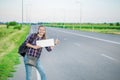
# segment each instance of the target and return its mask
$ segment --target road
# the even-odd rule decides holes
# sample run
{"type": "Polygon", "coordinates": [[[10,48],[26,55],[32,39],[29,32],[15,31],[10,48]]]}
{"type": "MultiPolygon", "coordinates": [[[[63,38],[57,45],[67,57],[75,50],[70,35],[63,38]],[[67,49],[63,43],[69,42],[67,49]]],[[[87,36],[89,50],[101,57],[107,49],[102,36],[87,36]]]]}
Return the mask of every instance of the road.
{"type": "MultiPolygon", "coordinates": [[[[47,76],[47,80],[120,80],[120,35],[103,34],[91,32],[75,31],[62,29],[54,28],[46,28],[47,36],[48,38],[52,38],[56,39],[57,37],[60,41],[60,44],[56,46],[55,47],[52,52],[48,52],[44,49],[42,54],[41,57],[41,61],[43,65],[47,76]]],[[[25,75],[26,74],[21,75],[23,72],[22,73],[20,68],[19,71],[15,73],[15,76],[19,78],[15,79],[15,77],[9,80],[25,80],[25,78],[23,78],[25,75]],[[23,79],[21,79],[22,76],[23,79]]],[[[37,29],[35,25],[33,26],[31,26],[30,34],[36,31],[37,29]]],[[[33,80],[37,80],[38,76],[35,75],[37,75],[35,70],[34,68],[33,75],[33,80]]]]}

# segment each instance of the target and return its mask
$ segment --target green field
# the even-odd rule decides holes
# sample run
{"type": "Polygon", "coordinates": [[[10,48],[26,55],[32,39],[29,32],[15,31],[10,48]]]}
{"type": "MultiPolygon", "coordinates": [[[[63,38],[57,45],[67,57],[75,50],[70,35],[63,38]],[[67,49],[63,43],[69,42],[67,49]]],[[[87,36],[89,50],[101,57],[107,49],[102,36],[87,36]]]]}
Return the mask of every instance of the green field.
{"type": "Polygon", "coordinates": [[[19,58],[19,56],[17,52],[18,50],[19,45],[23,42],[26,37],[27,33],[28,35],[29,28],[27,24],[27,26],[23,25],[25,26],[20,30],[12,28],[12,27],[7,29],[5,25],[0,25],[0,46],[1,44],[0,51],[0,80],[7,80],[8,77],[12,77],[12,75],[13,77],[12,72],[16,71],[14,69],[14,65],[18,64],[20,63],[19,58]]]}
{"type": "Polygon", "coordinates": [[[46,25],[44,26],[53,27],[62,28],[76,30],[86,31],[95,32],[105,33],[112,34],[120,34],[120,27],[119,23],[95,23],[97,24],[93,23],[81,23],[83,24],[75,23],[47,23],[43,25],[46,25]]]}

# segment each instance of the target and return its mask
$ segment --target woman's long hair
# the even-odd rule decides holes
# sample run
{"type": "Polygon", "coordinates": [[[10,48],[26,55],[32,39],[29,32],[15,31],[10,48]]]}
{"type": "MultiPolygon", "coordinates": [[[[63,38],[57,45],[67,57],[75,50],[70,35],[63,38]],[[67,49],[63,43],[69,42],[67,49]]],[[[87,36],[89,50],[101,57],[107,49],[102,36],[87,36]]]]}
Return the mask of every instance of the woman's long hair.
{"type": "MultiPolygon", "coordinates": [[[[42,37],[42,39],[46,39],[46,30],[44,34],[42,37]]],[[[44,26],[40,25],[38,28],[39,31],[40,27],[44,27],[45,28],[44,26]]],[[[38,31],[37,34],[39,33],[38,31]]]]}

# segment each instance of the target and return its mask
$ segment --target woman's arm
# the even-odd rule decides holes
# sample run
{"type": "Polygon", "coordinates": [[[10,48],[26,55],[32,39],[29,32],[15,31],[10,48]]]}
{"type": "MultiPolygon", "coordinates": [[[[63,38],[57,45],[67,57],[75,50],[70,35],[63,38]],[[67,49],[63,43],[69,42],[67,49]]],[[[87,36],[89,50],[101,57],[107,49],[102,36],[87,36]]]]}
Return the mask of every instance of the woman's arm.
{"type": "Polygon", "coordinates": [[[34,49],[38,49],[42,47],[39,46],[30,44],[31,43],[27,43],[26,46],[34,49]]]}
{"type": "MultiPolygon", "coordinates": [[[[56,45],[60,43],[60,42],[57,38],[54,43],[56,45]]],[[[51,46],[52,50],[54,47],[55,46],[51,46]]]]}
{"type": "MultiPolygon", "coordinates": [[[[49,46],[51,47],[46,47],[47,51],[53,51],[51,50],[55,47],[53,46],[49,46]]],[[[59,44],[59,40],[57,38],[55,41],[55,45],[59,44]]]]}

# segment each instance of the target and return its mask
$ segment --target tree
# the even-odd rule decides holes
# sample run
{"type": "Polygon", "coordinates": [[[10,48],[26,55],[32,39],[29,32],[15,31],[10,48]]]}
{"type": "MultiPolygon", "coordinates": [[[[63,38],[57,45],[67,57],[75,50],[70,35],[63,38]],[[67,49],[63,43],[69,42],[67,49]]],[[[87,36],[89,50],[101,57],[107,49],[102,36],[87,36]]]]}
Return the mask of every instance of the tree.
{"type": "Polygon", "coordinates": [[[8,22],[6,23],[7,27],[8,29],[9,27],[10,26],[14,26],[18,25],[18,23],[14,21],[10,21],[12,22],[8,22]]]}
{"type": "Polygon", "coordinates": [[[113,26],[113,23],[110,23],[110,26],[113,26]]]}
{"type": "Polygon", "coordinates": [[[116,26],[120,26],[120,23],[118,22],[117,21],[116,26]]]}
{"type": "Polygon", "coordinates": [[[14,26],[18,24],[17,22],[13,21],[11,22],[9,22],[9,26],[14,26]]]}
{"type": "Polygon", "coordinates": [[[6,26],[8,29],[9,27],[9,23],[7,21],[6,26]]]}

